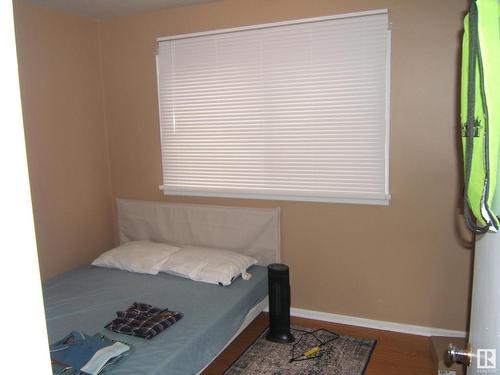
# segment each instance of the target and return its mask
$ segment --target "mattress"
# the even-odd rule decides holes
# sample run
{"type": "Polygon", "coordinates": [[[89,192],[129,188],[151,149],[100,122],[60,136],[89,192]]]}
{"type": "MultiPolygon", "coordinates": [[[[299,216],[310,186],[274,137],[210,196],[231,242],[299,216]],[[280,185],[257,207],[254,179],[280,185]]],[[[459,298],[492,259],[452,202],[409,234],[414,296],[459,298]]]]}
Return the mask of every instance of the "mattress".
{"type": "Polygon", "coordinates": [[[242,324],[247,313],[267,295],[267,272],[265,267],[255,265],[249,270],[252,275],[251,279],[247,281],[238,278],[230,286],[224,287],[194,281],[162,273],[154,276],[91,266],[87,266],[69,272],[45,282],[43,288],[48,332],[50,342],[55,342],[75,329],[90,334],[101,332],[112,339],[127,342],[133,346],[135,352],[107,371],[111,375],[165,375],[183,375],[196,374],[213,359],[231,338],[242,324]],[[159,307],[182,312],[185,317],[152,339],[148,340],[112,332],[103,327],[114,318],[116,311],[124,310],[134,302],[143,302],[159,307]]]}

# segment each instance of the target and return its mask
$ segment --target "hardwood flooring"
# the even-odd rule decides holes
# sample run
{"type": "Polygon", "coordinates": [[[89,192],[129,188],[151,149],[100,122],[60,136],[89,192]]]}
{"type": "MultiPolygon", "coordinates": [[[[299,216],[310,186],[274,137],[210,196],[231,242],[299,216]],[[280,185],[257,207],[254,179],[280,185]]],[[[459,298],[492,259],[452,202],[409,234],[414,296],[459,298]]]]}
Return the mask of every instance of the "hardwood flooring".
{"type": "MultiPolygon", "coordinates": [[[[326,328],[342,334],[358,337],[377,340],[377,344],[373,353],[367,369],[364,375],[432,375],[437,372],[433,367],[431,351],[431,343],[429,337],[418,336],[338,324],[292,317],[292,324],[313,328],[326,328]]],[[[261,313],[212,363],[203,373],[203,375],[221,375],[267,327],[268,323],[267,313],[261,313]]]]}

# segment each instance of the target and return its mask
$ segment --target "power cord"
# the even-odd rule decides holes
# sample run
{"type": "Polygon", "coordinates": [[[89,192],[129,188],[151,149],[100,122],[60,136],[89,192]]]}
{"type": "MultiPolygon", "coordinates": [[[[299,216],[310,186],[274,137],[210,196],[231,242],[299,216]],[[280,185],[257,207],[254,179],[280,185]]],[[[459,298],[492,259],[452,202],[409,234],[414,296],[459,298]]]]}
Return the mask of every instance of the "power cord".
{"type": "Polygon", "coordinates": [[[339,338],[341,336],[334,332],[327,329],[322,328],[316,329],[312,331],[308,331],[294,328],[290,328],[293,330],[302,333],[300,337],[293,345],[291,351],[291,358],[289,361],[289,363],[300,361],[309,360],[320,358],[323,354],[322,347],[331,342],[339,338]],[[296,355],[297,348],[301,341],[308,335],[312,336],[316,341],[317,345],[312,347],[298,355],[296,355]],[[333,336],[329,339],[323,341],[316,336],[316,333],[321,331],[326,332],[333,336]]]}

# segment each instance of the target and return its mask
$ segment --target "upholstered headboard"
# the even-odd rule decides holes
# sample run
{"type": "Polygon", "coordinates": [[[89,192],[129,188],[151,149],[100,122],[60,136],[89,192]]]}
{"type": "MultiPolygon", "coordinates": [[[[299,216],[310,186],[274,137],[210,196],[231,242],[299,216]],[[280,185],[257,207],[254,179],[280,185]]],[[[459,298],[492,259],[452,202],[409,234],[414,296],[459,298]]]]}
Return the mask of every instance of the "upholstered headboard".
{"type": "Polygon", "coordinates": [[[143,240],[181,245],[190,245],[224,249],[236,251],[256,258],[261,266],[280,261],[280,208],[254,208],[180,204],[145,201],[118,199],[117,204],[120,242],[143,240]]]}

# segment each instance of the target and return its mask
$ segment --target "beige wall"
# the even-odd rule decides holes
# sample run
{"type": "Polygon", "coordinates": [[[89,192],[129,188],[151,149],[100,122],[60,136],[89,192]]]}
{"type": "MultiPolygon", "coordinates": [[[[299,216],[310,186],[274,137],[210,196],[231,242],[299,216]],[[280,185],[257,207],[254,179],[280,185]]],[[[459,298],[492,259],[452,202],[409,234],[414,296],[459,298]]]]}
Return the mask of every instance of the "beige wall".
{"type": "Polygon", "coordinates": [[[457,150],[457,77],[460,28],[467,0],[365,0],[343,1],[319,0],[223,0],[202,5],[187,7],[104,21],[101,25],[105,94],[113,192],[115,197],[231,205],[282,206],[282,259],[290,265],[294,307],[427,326],[464,330],[467,319],[471,255],[459,233],[459,162],[457,150]],[[377,8],[388,8],[393,27],[392,58],[391,191],[393,198],[389,207],[376,206],[197,198],[164,197],[158,189],[161,182],[160,153],[154,55],[156,37],[169,35],[377,8]]]}
{"type": "Polygon", "coordinates": [[[113,219],[108,156],[99,57],[98,24],[94,22],[14,1],[16,31],[24,122],[40,265],[42,277],[47,278],[88,262],[98,254],[113,245],[113,219]]]}
{"type": "Polygon", "coordinates": [[[462,330],[466,328],[469,294],[471,251],[466,247],[470,237],[463,231],[458,213],[460,189],[457,125],[457,89],[459,38],[463,13],[468,0],[360,0],[348,1],[310,0],[223,0],[205,4],[109,20],[99,23],[15,2],[15,10],[23,107],[40,261],[43,276],[48,277],[87,262],[113,243],[112,200],[116,197],[215,204],[282,207],[282,259],[291,266],[293,305],[302,308],[374,319],[462,330]],[[389,207],[353,205],[178,197],[166,197],[160,193],[161,170],[154,57],[155,39],[160,36],[378,8],[388,8],[393,28],[392,58],[391,191],[393,198],[389,207]]]}

